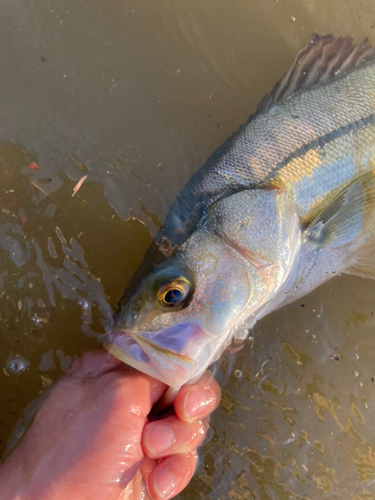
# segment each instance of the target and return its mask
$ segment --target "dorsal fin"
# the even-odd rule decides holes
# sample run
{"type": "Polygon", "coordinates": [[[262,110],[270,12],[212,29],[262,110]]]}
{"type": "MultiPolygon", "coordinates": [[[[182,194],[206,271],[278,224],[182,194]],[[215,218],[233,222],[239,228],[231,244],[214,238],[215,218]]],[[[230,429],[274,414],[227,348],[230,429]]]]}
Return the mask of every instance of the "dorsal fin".
{"type": "Polygon", "coordinates": [[[275,103],[284,101],[296,91],[300,89],[310,88],[313,86],[326,83],[332,79],[348,72],[366,61],[375,60],[375,47],[372,46],[367,39],[359,45],[353,45],[351,37],[345,37],[335,38],[331,35],[320,36],[314,33],[306,46],[299,51],[291,68],[285,75],[275,86],[269,95],[265,96],[258,107],[258,113],[265,113],[275,103]]]}

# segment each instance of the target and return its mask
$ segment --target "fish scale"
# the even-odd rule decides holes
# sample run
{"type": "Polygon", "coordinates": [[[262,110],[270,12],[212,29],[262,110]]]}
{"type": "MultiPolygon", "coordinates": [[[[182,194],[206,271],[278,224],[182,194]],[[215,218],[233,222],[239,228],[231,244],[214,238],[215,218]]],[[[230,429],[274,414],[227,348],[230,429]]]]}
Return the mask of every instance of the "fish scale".
{"type": "MultiPolygon", "coordinates": [[[[208,188],[218,190],[222,189],[222,184],[216,180],[221,178],[230,185],[240,183],[248,187],[262,182],[275,170],[285,169],[293,156],[300,154],[311,145],[316,150],[325,136],[329,136],[327,140],[348,133],[354,123],[353,132],[367,126],[368,117],[374,122],[375,104],[375,66],[367,66],[347,76],[347,80],[342,78],[329,84],[331,88],[327,98],[326,86],[310,90],[302,90],[286,102],[275,105],[269,114],[254,116],[241,132],[241,139],[234,139],[229,152],[225,152],[219,162],[215,164],[194,189],[194,194],[198,195],[208,188]],[[328,106],[336,110],[333,114],[326,111],[328,106]],[[362,90],[364,86],[367,90],[368,96],[362,90]],[[351,93],[346,91],[352,89],[351,93]]],[[[298,168],[303,171],[303,163],[298,168]]]]}
{"type": "Polygon", "coordinates": [[[257,113],[213,154],[189,182],[176,199],[165,222],[165,233],[173,244],[180,243],[188,236],[201,216],[214,202],[239,190],[255,187],[275,171],[282,169],[293,156],[303,154],[304,149],[309,147],[318,148],[320,142],[328,135],[332,136],[339,135],[358,122],[357,128],[361,128],[361,119],[374,119],[375,109],[375,65],[366,64],[345,76],[339,74],[326,85],[310,89],[299,90],[286,101],[275,104],[267,114],[257,113]]]}
{"type": "Polygon", "coordinates": [[[299,52],[292,67],[260,105],[256,114],[216,151],[187,184],[172,206],[159,237],[169,238],[173,252],[141,281],[134,297],[121,300],[115,319],[115,327],[108,337],[107,349],[125,362],[164,382],[174,389],[197,380],[211,363],[218,358],[233,338],[244,338],[247,330],[268,313],[303,296],[339,272],[375,278],[375,50],[368,42],[355,46],[346,38],[313,35],[307,46],[299,52]]]}
{"type": "Polygon", "coordinates": [[[374,168],[375,148],[375,116],[370,120],[361,120],[355,128],[326,142],[323,147],[319,146],[311,149],[299,157],[290,159],[282,168],[274,170],[264,181],[264,185],[279,186],[284,186],[289,190],[294,201],[297,214],[306,222],[311,220],[320,211],[331,202],[334,197],[358,175],[374,168]]]}

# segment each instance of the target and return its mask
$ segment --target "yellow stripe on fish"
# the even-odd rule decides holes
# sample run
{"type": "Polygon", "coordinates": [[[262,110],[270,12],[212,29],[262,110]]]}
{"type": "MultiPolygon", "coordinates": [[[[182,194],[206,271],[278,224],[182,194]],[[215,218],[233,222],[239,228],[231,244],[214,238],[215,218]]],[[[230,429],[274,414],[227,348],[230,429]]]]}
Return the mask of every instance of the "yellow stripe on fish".
{"type": "Polygon", "coordinates": [[[186,185],[171,208],[159,237],[160,242],[169,239],[174,252],[142,279],[133,297],[125,295],[120,303],[113,332],[109,336],[110,349],[119,358],[174,387],[197,380],[234,337],[243,338],[247,328],[268,313],[305,295],[336,274],[342,272],[375,278],[375,50],[367,41],[355,47],[348,38],[320,37],[316,33],[298,54],[291,68],[259,106],[258,112],[216,151],[186,185]]]}

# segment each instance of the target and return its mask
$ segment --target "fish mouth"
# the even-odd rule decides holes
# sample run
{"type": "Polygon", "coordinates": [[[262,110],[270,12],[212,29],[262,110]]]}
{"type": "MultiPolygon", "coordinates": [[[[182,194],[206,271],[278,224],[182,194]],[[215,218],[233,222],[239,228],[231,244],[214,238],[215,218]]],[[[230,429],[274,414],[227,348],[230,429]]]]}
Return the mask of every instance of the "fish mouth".
{"type": "Polygon", "coordinates": [[[119,328],[110,333],[104,347],[114,356],[130,366],[159,380],[171,387],[179,387],[198,378],[207,366],[209,344],[207,335],[201,327],[194,321],[187,321],[168,328],[154,332],[133,332],[119,328]]]}

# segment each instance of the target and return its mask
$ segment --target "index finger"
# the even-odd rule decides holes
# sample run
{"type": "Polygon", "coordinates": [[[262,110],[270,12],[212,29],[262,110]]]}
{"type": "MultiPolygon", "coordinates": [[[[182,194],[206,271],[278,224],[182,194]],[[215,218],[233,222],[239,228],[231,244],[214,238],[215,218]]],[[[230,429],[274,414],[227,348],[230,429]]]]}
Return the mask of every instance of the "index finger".
{"type": "Polygon", "coordinates": [[[177,416],[182,420],[187,422],[201,419],[207,416],[215,410],[219,404],[221,395],[221,391],[218,384],[210,373],[206,372],[197,383],[182,387],[176,396],[174,403],[174,409],[177,416]]]}

